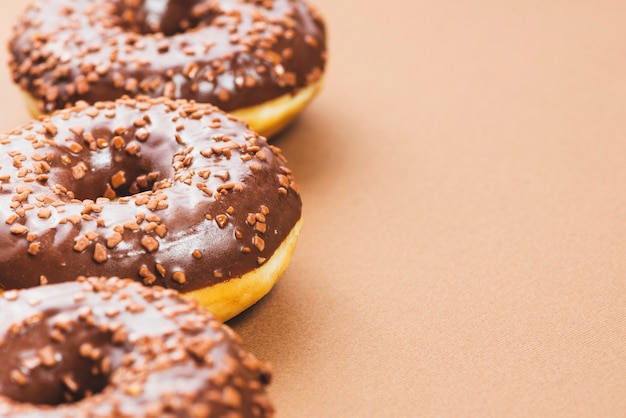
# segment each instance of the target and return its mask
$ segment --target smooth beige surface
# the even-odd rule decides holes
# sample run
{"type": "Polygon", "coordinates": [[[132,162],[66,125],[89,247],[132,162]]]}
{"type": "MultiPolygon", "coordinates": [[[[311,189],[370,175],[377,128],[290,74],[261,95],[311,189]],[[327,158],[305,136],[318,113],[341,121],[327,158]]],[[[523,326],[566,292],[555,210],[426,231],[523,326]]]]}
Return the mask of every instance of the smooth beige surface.
{"type": "MultiPolygon", "coordinates": [[[[284,150],[301,187],[306,221],[289,269],[268,297],[231,323],[253,352],[274,365],[275,377],[271,390],[280,417],[478,416],[483,417],[620,417],[626,415],[626,41],[625,1],[512,0],[440,1],[313,0],[326,16],[330,30],[331,59],[324,90],[293,126],[274,141],[284,150]]],[[[0,67],[2,93],[0,126],[4,131],[28,119],[18,90],[11,86],[6,68],[0,67]]],[[[4,38],[20,4],[3,1],[0,16],[4,38]]]]}

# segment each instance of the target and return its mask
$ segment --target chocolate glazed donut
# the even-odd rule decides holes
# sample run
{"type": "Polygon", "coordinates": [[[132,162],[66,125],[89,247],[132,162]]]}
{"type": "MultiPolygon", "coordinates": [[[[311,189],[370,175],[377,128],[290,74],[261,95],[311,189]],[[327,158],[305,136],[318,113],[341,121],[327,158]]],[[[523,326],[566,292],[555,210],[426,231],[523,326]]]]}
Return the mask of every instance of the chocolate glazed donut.
{"type": "Polygon", "coordinates": [[[11,53],[10,66],[14,80],[33,101],[31,109],[34,113],[49,113],[81,100],[91,103],[103,100],[113,100],[123,95],[147,95],[153,97],[183,98],[213,104],[227,111],[236,113],[250,124],[255,131],[267,136],[279,131],[309,102],[321,87],[326,59],[326,41],[325,26],[319,14],[302,0],[36,0],[28,7],[15,27],[9,47],[11,53]]]}
{"type": "Polygon", "coordinates": [[[239,121],[210,105],[141,97],[136,99],[127,98],[66,109],[0,137],[0,289],[14,289],[72,280],[79,276],[120,276],[135,279],[147,285],[159,285],[195,296],[221,319],[228,319],[250,306],[267,293],[286,268],[300,231],[301,201],[297,185],[279,149],[270,145],[239,121]]]}
{"type": "Polygon", "coordinates": [[[193,301],[180,298],[175,291],[156,287],[149,288],[131,281],[97,278],[82,278],[78,281],[25,290],[5,292],[3,299],[0,295],[0,354],[3,364],[0,370],[0,415],[24,418],[59,418],[184,417],[203,418],[232,416],[243,417],[271,417],[274,410],[265,389],[271,377],[271,371],[254,356],[242,349],[240,339],[232,330],[215,319],[193,301]]]}

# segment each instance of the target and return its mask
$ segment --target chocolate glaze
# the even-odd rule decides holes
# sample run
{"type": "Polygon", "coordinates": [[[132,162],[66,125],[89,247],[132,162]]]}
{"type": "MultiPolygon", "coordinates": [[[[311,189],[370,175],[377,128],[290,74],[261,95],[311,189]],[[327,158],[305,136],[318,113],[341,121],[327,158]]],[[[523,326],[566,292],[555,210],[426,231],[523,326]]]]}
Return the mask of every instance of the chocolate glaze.
{"type": "Polygon", "coordinates": [[[123,94],[192,99],[196,101],[212,103],[228,111],[259,104],[287,93],[292,93],[320,78],[324,70],[326,57],[326,39],[324,23],[316,11],[300,0],[42,0],[33,2],[25,11],[15,27],[9,44],[11,69],[14,80],[39,102],[40,110],[46,114],[80,100],[91,102],[116,99],[123,94]]]}
{"type": "Polygon", "coordinates": [[[0,374],[0,415],[16,417],[216,417],[226,416],[257,417],[272,416],[273,409],[265,389],[271,375],[269,369],[251,354],[242,350],[239,337],[192,301],[180,298],[176,292],[158,287],[149,288],[128,280],[96,278],[82,278],[78,281],[21,291],[8,291],[0,299],[0,354],[3,364],[0,374]]]}
{"type": "Polygon", "coordinates": [[[246,128],[244,124],[210,105],[141,97],[137,99],[127,98],[67,109],[13,131],[0,138],[0,289],[14,289],[72,280],[79,276],[120,276],[187,292],[238,277],[264,264],[291,231],[301,215],[301,201],[297,186],[280,150],[246,128]]]}

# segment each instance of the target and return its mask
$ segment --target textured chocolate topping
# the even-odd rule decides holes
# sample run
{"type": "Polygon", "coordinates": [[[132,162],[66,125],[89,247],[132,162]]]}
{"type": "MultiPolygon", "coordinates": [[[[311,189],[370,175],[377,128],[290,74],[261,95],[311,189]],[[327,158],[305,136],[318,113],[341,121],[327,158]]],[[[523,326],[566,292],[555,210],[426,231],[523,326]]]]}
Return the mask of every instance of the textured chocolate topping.
{"type": "Polygon", "coordinates": [[[33,2],[26,10],[15,27],[9,47],[11,53],[10,66],[15,82],[37,99],[42,112],[47,113],[82,99],[90,103],[103,100],[113,100],[125,94],[158,97],[181,98],[214,104],[227,111],[255,105],[288,93],[294,93],[320,78],[324,70],[326,58],[325,24],[315,10],[299,0],[46,0],[33,2]]]}
{"type": "Polygon", "coordinates": [[[84,104],[58,112],[0,137],[0,289],[14,289],[72,280],[79,276],[122,276],[187,292],[239,277],[265,263],[300,219],[301,201],[297,186],[280,150],[246,128],[244,124],[210,105],[164,99],[125,98],[112,102],[99,102],[94,107],[84,104]]]}
{"type": "Polygon", "coordinates": [[[0,376],[0,415],[16,417],[220,417],[224,416],[257,417],[271,416],[274,410],[265,391],[271,375],[268,369],[251,354],[242,350],[239,337],[192,301],[180,298],[176,292],[158,287],[149,288],[127,280],[95,278],[83,278],[79,281],[20,291],[8,291],[0,299],[0,357],[3,361],[0,376]]]}

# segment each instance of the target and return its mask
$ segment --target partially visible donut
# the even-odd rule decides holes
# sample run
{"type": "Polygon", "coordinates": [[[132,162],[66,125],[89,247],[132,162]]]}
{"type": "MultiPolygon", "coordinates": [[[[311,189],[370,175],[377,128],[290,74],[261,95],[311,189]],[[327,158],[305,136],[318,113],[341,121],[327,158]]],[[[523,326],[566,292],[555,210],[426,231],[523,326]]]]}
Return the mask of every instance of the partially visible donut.
{"type": "Polygon", "coordinates": [[[231,329],[215,319],[193,301],[180,298],[175,291],[156,287],[149,288],[134,282],[111,278],[82,278],[78,281],[19,291],[6,292],[0,299],[0,412],[1,416],[42,418],[131,417],[270,417],[274,409],[265,390],[271,376],[270,370],[253,355],[243,350],[240,339],[231,329]]]}
{"type": "Polygon", "coordinates": [[[321,89],[326,59],[326,42],[325,25],[319,14],[302,0],[35,0],[25,11],[14,28],[9,47],[11,53],[10,66],[14,80],[30,97],[32,113],[49,113],[81,100],[91,103],[103,100],[113,100],[123,95],[163,96],[211,103],[246,120],[254,130],[265,136],[273,135],[287,125],[321,89]]]}
{"type": "Polygon", "coordinates": [[[136,99],[125,98],[89,106],[84,103],[43,118],[0,137],[0,289],[14,289],[72,280],[79,276],[120,276],[137,280],[147,285],[159,285],[192,295],[222,320],[232,317],[253,304],[268,292],[287,267],[301,228],[301,200],[297,184],[280,151],[233,117],[205,104],[140,97],[136,99]]]}

